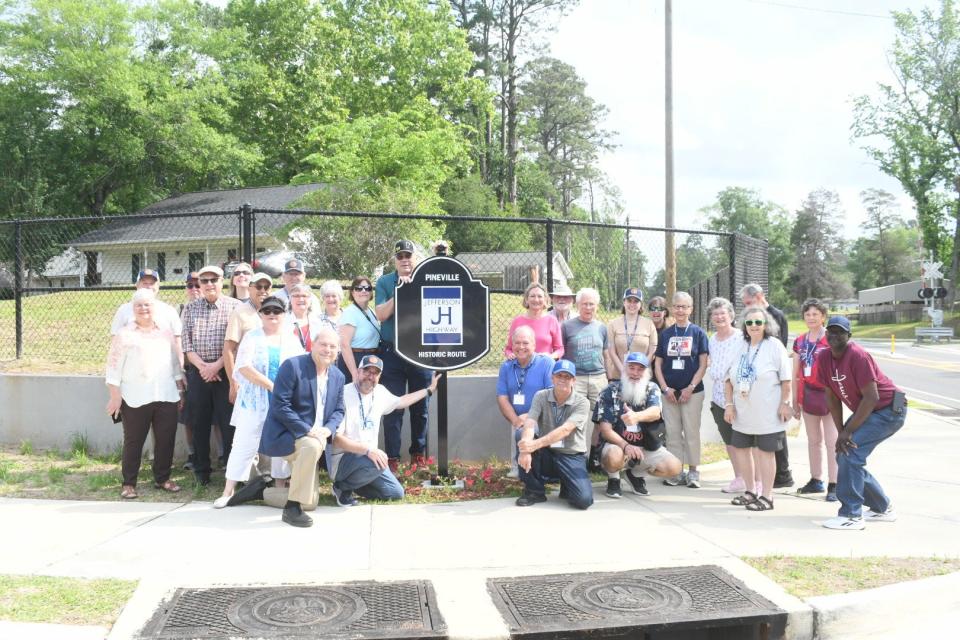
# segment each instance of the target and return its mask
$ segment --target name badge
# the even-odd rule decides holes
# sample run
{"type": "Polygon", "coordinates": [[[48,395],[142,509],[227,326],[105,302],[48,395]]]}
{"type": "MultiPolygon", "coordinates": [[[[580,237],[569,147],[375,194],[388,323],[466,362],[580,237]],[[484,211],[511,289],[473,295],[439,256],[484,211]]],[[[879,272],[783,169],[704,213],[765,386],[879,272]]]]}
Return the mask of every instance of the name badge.
{"type": "Polygon", "coordinates": [[[683,370],[685,365],[685,361],[681,359],[674,359],[672,362],[672,370],[683,370]]]}
{"type": "Polygon", "coordinates": [[[812,367],[808,365],[806,365],[803,370],[804,372],[804,376],[809,378],[812,374],[812,367]]]}
{"type": "Polygon", "coordinates": [[[525,402],[525,395],[522,393],[517,393],[513,395],[513,400],[512,404],[517,405],[523,405],[525,402]]]}
{"type": "Polygon", "coordinates": [[[632,433],[636,433],[640,432],[639,425],[635,424],[633,425],[625,425],[626,427],[627,432],[632,433]]]}

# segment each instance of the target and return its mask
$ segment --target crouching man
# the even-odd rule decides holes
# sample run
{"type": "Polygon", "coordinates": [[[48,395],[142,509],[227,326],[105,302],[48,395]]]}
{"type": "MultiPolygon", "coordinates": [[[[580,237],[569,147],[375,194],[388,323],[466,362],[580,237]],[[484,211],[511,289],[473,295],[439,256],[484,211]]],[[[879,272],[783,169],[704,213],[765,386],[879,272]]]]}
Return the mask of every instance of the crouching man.
{"type": "Polygon", "coordinates": [[[376,355],[366,355],[359,362],[356,381],[344,390],[345,419],[342,426],[332,441],[330,475],[334,480],[332,489],[338,505],[344,508],[357,505],[354,493],[366,499],[387,500],[398,500],[404,497],[403,487],[388,467],[388,455],[377,446],[382,415],[408,407],[432,395],[438,383],[439,375],[435,373],[429,386],[398,397],[379,383],[384,361],[376,355]]]}
{"type": "Polygon", "coordinates": [[[579,509],[588,509],[593,503],[592,486],[586,469],[586,426],[589,419],[589,402],[586,397],[575,392],[576,367],[571,361],[560,359],[554,366],[552,372],[553,388],[541,390],[535,395],[526,419],[518,446],[519,454],[520,479],[524,484],[524,493],[515,503],[523,507],[546,501],[544,479],[560,477],[561,495],[573,506],[579,509]]]}
{"type": "Polygon", "coordinates": [[[677,476],[682,470],[682,462],[667,450],[664,444],[665,435],[661,411],[661,393],[657,384],[652,382],[648,356],[640,352],[631,352],[625,357],[626,374],[621,380],[611,382],[599,396],[595,416],[604,444],[601,455],[601,466],[608,475],[607,497],[621,498],[620,473],[626,466],[626,476],[635,494],[648,495],[645,479],[648,474],[664,478],[677,476]]]}

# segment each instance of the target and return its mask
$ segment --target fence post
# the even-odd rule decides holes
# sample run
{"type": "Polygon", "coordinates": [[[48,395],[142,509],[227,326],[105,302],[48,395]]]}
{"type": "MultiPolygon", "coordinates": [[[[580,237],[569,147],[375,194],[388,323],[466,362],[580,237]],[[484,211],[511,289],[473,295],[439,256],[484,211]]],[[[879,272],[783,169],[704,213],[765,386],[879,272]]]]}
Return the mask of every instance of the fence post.
{"type": "Polygon", "coordinates": [[[15,325],[16,347],[16,358],[21,360],[23,348],[23,314],[22,310],[23,268],[22,235],[22,223],[19,219],[15,221],[14,245],[14,283],[15,305],[15,325]]]}
{"type": "Polygon", "coordinates": [[[240,208],[241,238],[241,260],[252,265],[254,252],[253,242],[254,234],[254,216],[252,204],[248,202],[243,204],[240,208]]]}
{"type": "Polygon", "coordinates": [[[544,284],[548,292],[554,288],[552,257],[554,253],[553,220],[547,217],[546,224],[546,281],[544,284]]]}
{"type": "Polygon", "coordinates": [[[728,253],[729,259],[729,279],[730,285],[729,300],[734,304],[734,308],[737,309],[737,295],[738,291],[736,267],[736,244],[737,234],[735,233],[728,237],[730,245],[728,253]]]}

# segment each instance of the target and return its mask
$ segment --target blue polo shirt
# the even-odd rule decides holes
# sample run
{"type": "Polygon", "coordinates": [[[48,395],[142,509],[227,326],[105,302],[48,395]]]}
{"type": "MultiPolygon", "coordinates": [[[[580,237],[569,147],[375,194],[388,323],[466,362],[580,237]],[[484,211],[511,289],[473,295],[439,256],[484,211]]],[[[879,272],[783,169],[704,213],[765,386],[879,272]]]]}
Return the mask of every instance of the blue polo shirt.
{"type": "MultiPolygon", "coordinates": [[[[377,281],[375,287],[375,304],[379,305],[393,299],[398,282],[397,271],[390,272],[392,273],[382,275],[377,281]]],[[[395,343],[395,313],[382,322],[380,328],[382,339],[391,343],[395,343]]]]}
{"type": "Polygon", "coordinates": [[[518,416],[528,412],[534,396],[538,391],[553,387],[551,371],[555,362],[550,357],[544,354],[535,354],[526,368],[521,367],[517,360],[508,360],[503,363],[499,371],[497,386],[497,396],[507,396],[518,416]],[[522,394],[523,402],[515,402],[518,391],[522,394]]]}

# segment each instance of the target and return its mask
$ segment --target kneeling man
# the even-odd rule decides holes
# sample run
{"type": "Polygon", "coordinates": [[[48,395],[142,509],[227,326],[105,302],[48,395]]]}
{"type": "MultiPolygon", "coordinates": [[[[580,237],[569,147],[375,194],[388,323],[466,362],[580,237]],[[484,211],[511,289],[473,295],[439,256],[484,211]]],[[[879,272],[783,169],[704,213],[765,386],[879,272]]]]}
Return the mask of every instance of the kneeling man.
{"type": "Polygon", "coordinates": [[[586,397],[575,392],[576,367],[571,361],[561,359],[557,361],[552,370],[553,388],[537,391],[527,416],[518,446],[519,454],[520,479],[524,484],[524,493],[515,503],[524,507],[546,501],[544,482],[546,478],[560,478],[561,494],[575,508],[586,509],[593,504],[592,486],[586,469],[586,425],[589,418],[589,402],[586,397]]]}
{"type": "Polygon", "coordinates": [[[595,416],[604,444],[601,456],[601,466],[608,474],[607,497],[621,498],[620,473],[627,466],[627,478],[635,494],[648,495],[645,479],[648,474],[660,477],[675,477],[682,471],[682,462],[667,450],[663,443],[665,435],[661,411],[661,393],[657,384],[652,382],[648,357],[642,352],[631,352],[625,357],[626,375],[622,380],[611,382],[599,396],[595,416]]]}
{"type": "Polygon", "coordinates": [[[332,489],[338,505],[344,507],[357,505],[353,493],[367,499],[398,500],[404,497],[404,489],[389,468],[387,454],[377,446],[382,415],[403,409],[432,395],[438,383],[439,375],[435,373],[429,387],[397,397],[379,382],[383,367],[383,360],[375,355],[366,355],[359,362],[357,380],[344,390],[345,417],[342,427],[332,439],[330,477],[334,479],[332,489]]]}
{"type": "Polygon", "coordinates": [[[311,353],[286,359],[279,367],[261,437],[260,453],[285,459],[291,466],[291,474],[286,501],[283,506],[283,521],[293,526],[310,527],[313,520],[302,511],[315,507],[318,501],[319,482],[317,465],[327,443],[332,439],[344,417],[344,375],[333,364],[338,354],[339,335],[327,326],[313,340],[311,353]]]}

